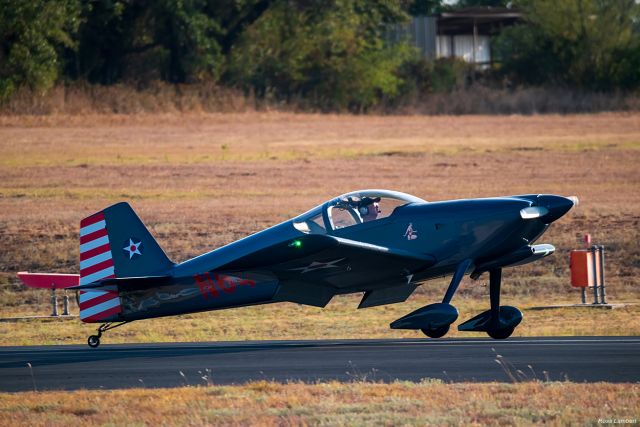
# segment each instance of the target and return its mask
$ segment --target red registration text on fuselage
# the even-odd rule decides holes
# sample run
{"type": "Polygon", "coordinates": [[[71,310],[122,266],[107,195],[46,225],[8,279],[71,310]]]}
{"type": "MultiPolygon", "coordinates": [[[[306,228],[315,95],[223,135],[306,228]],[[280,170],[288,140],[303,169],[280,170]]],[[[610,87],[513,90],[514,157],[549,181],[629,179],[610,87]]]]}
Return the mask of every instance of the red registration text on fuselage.
{"type": "Polygon", "coordinates": [[[238,286],[246,286],[255,287],[255,281],[227,275],[220,275],[213,273],[213,279],[207,271],[206,273],[194,275],[195,282],[205,299],[216,298],[225,293],[230,294],[234,292],[238,286]]]}

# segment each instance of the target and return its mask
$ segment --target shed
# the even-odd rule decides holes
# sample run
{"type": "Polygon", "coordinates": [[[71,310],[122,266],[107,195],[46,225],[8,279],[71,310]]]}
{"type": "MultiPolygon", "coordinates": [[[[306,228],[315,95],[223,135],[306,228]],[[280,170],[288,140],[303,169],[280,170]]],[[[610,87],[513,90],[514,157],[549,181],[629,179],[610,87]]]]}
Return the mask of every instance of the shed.
{"type": "Polygon", "coordinates": [[[431,16],[414,16],[409,23],[394,25],[388,33],[388,41],[397,42],[405,38],[419,50],[423,56],[429,59],[452,57],[461,58],[468,62],[482,66],[488,66],[492,61],[490,42],[491,36],[498,34],[505,27],[511,26],[522,20],[522,13],[514,9],[494,7],[472,7],[448,11],[431,16]]]}

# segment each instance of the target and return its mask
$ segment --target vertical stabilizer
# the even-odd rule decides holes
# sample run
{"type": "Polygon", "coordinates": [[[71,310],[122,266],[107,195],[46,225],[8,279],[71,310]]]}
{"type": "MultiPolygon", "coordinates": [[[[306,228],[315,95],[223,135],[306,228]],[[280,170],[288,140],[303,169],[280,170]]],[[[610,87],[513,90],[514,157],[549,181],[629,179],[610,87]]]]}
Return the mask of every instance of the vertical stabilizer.
{"type": "MultiPolygon", "coordinates": [[[[82,220],[80,226],[80,285],[86,285],[112,278],[141,277],[167,274],[173,264],[168,258],[128,203],[118,203],[82,220]]],[[[118,290],[115,286],[108,289],[80,291],[80,318],[86,322],[111,321],[117,318],[117,314],[121,312],[120,300],[118,290]]]]}

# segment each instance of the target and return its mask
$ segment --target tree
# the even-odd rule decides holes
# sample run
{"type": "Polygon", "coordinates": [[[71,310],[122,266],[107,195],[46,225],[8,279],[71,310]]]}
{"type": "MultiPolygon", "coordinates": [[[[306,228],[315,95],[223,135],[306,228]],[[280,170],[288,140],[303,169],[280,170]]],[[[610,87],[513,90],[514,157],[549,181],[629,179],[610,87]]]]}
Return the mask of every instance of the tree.
{"type": "Polygon", "coordinates": [[[67,74],[76,79],[85,79],[93,83],[111,84],[122,80],[138,83],[156,79],[177,83],[204,81],[216,81],[222,72],[226,56],[241,34],[264,13],[271,4],[271,0],[222,0],[218,1],[196,0],[103,0],[95,2],[83,2],[78,51],[68,51],[67,74]]]}
{"type": "Polygon", "coordinates": [[[443,4],[443,0],[413,0],[407,5],[406,9],[408,13],[412,16],[428,16],[443,11],[441,10],[447,6],[443,4]]]}
{"type": "Polygon", "coordinates": [[[93,83],[111,84],[121,80],[139,82],[154,79],[162,79],[172,82],[185,82],[209,79],[215,80],[219,74],[222,62],[221,49],[217,39],[222,31],[217,21],[207,13],[208,3],[204,0],[140,0],[136,1],[118,0],[106,0],[98,2],[87,2],[83,4],[78,51],[70,53],[68,72],[74,78],[86,79],[93,83]]]}
{"type": "Polygon", "coordinates": [[[398,91],[401,81],[396,72],[402,62],[412,54],[406,45],[389,46],[384,43],[385,24],[408,18],[397,4],[380,0],[372,0],[365,2],[353,0],[302,0],[276,3],[246,31],[232,50],[225,79],[228,83],[253,91],[259,96],[265,96],[288,101],[295,99],[304,100],[314,106],[323,109],[347,109],[360,111],[376,104],[385,97],[392,96],[398,91]]]}
{"type": "Polygon", "coordinates": [[[73,38],[79,23],[79,7],[75,0],[38,0],[22,1],[0,0],[0,100],[8,98],[16,89],[23,86],[41,92],[48,90],[55,82],[58,77],[61,66],[60,56],[63,48],[73,48],[75,43],[73,38]]]}
{"type": "Polygon", "coordinates": [[[638,61],[639,34],[635,28],[640,17],[640,5],[633,0],[519,0],[514,4],[523,11],[529,24],[506,30],[496,42],[496,51],[505,63],[505,71],[530,82],[544,80],[597,90],[608,90],[618,87],[630,87],[640,80],[638,61]]]}

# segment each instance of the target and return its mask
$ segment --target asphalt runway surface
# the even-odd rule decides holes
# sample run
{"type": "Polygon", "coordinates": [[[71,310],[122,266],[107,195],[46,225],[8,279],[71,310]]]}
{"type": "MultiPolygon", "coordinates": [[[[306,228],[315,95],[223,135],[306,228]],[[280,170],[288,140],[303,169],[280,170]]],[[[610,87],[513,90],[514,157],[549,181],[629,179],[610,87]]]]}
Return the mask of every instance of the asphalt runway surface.
{"type": "Polygon", "coordinates": [[[108,344],[108,334],[99,348],[92,349],[85,345],[14,347],[0,347],[0,391],[17,391],[63,389],[108,389],[138,387],[172,387],[188,385],[223,384],[238,384],[253,380],[298,381],[354,380],[385,381],[402,380],[419,381],[426,378],[435,378],[450,382],[472,381],[477,382],[495,381],[504,382],[530,379],[584,382],[606,381],[611,382],[640,382],[640,337],[572,337],[550,338],[512,338],[501,341],[489,339],[439,339],[283,341],[226,342],[214,343],[108,344]]]}

